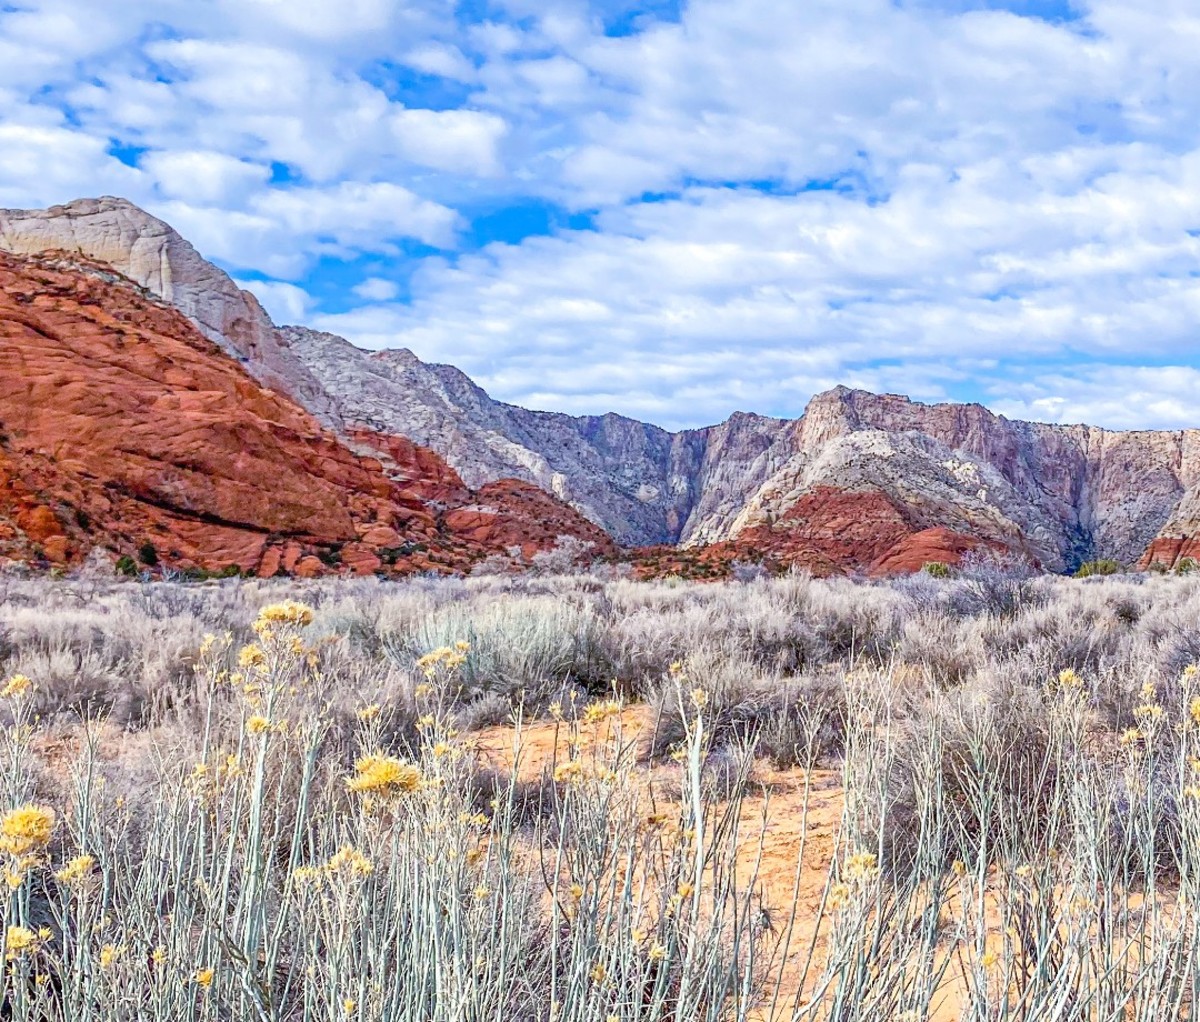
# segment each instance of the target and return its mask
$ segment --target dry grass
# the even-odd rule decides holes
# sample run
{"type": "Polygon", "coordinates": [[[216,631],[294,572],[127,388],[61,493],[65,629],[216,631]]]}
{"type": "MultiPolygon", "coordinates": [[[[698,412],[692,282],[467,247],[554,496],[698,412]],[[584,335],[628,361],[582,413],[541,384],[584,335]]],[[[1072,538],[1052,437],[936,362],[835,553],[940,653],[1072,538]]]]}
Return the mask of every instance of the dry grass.
{"type": "Polygon", "coordinates": [[[3,811],[45,806],[55,816],[13,815],[0,830],[9,893],[4,930],[6,1017],[26,1019],[565,1019],[1002,1019],[1073,1022],[1190,1018],[1200,978],[1195,911],[1200,891],[1200,581],[1129,576],[1091,580],[964,578],[873,585],[799,577],[702,586],[546,576],[436,581],[152,585],[0,578],[0,684],[17,677],[2,698],[3,811]]]}

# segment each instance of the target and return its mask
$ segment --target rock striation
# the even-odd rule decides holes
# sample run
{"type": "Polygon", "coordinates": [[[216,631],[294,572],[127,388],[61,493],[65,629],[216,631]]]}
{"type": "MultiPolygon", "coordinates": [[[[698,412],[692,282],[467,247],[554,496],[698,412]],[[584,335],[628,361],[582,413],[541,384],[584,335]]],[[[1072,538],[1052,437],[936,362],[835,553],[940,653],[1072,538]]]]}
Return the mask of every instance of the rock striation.
{"type": "Polygon", "coordinates": [[[58,252],[105,264],[184,314],[209,338],[238,360],[257,378],[269,387],[279,389],[296,399],[327,425],[336,425],[335,410],[320,386],[280,340],[274,324],[253,295],[238,288],[226,273],[207,261],[170,226],[124,199],[106,197],[82,200],[43,210],[0,210],[0,250],[21,256],[58,252]]]}
{"type": "Polygon", "coordinates": [[[1185,495],[1169,520],[1143,554],[1139,566],[1143,568],[1172,568],[1187,560],[1200,564],[1200,485],[1192,487],[1185,495]]]}
{"type": "MultiPolygon", "coordinates": [[[[1200,430],[1126,432],[1009,420],[975,404],[928,404],[839,387],[815,397],[794,420],[738,413],[716,426],[673,433],[620,415],[576,416],[527,409],[496,401],[453,366],[424,363],[407,349],[365,352],[338,336],[301,327],[275,327],[255,300],[164,223],[123,200],[103,197],[36,211],[0,211],[0,252],[87,263],[87,275],[128,291],[136,285],[151,319],[171,306],[257,381],[258,390],[233,389],[222,413],[238,422],[234,404],[272,399],[315,418],[297,432],[333,431],[323,441],[382,474],[395,498],[421,508],[442,535],[474,544],[473,552],[517,549],[524,558],[567,534],[609,551],[612,543],[656,549],[648,562],[728,566],[734,559],[767,559],[777,565],[800,564],[820,572],[864,570],[879,574],[913,570],[930,560],[954,561],[979,546],[1016,551],[1048,569],[1062,571],[1095,557],[1169,565],[1200,553],[1200,430]],[[668,548],[693,552],[678,559],[668,548]]],[[[7,527],[50,552],[64,545],[27,481],[36,453],[25,448],[20,461],[0,450],[0,472],[13,504],[7,527]]],[[[198,474],[214,472],[208,503],[249,506],[236,481],[192,451],[198,474]]],[[[331,521],[316,485],[312,534],[332,540],[331,521]]],[[[338,499],[353,509],[366,479],[342,475],[338,499]]],[[[124,297],[118,301],[126,332],[143,324],[124,297]]],[[[138,348],[147,365],[161,365],[157,342],[138,348]]],[[[389,522],[370,535],[393,540],[403,532],[389,522]]],[[[279,565],[289,571],[303,563],[289,550],[279,565]]],[[[367,571],[372,559],[351,549],[351,561],[367,571]]],[[[25,395],[28,401],[59,400],[55,391],[25,395]]],[[[89,412],[80,412],[76,426],[87,434],[89,412]]],[[[196,390],[177,372],[170,385],[196,390]]],[[[33,286],[34,305],[46,297],[33,286]]]]}
{"type": "Polygon", "coordinates": [[[932,405],[840,387],[812,399],[801,418],[788,420],[738,413],[716,427],[673,433],[618,416],[580,417],[532,411],[497,402],[454,367],[425,364],[407,350],[364,352],[339,337],[294,327],[282,331],[295,353],[326,389],[345,423],[410,437],[440,453],[473,486],[507,475],[523,479],[563,499],[627,546],[720,544],[747,557],[768,556],[822,570],[911,571],[926,560],[955,559],[978,544],[1017,551],[1049,570],[1062,571],[1101,555],[1133,565],[1175,513],[1188,488],[1200,482],[1200,430],[1124,432],[1008,420],[978,405],[932,405]]]}
{"type": "Polygon", "coordinates": [[[0,558],[41,559],[62,566],[80,562],[97,546],[143,561],[186,568],[309,575],[338,571],[462,571],[491,554],[527,558],[570,534],[606,552],[612,546],[601,530],[546,494],[523,492],[520,482],[501,493],[471,490],[437,455],[406,440],[372,435],[354,449],[286,395],[265,386],[173,307],[130,285],[103,264],[57,251],[49,255],[0,258],[0,558]]]}

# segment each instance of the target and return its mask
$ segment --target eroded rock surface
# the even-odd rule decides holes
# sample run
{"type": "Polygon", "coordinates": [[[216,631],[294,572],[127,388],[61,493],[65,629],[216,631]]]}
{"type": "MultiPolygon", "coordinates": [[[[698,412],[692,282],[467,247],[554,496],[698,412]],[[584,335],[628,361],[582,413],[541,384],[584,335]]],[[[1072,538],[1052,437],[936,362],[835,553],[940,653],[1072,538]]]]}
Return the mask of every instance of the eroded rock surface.
{"type": "Polygon", "coordinates": [[[122,198],[104,197],[97,199],[84,199],[43,210],[0,210],[0,250],[19,255],[35,255],[57,251],[105,264],[183,313],[210,339],[239,360],[267,386],[284,390],[328,424],[335,424],[335,409],[320,386],[281,341],[272,322],[253,295],[238,288],[230,276],[206,260],[170,226],[122,198]]]}
{"type": "Polygon", "coordinates": [[[555,546],[560,534],[601,542],[600,530],[548,495],[495,501],[487,488],[477,495],[437,455],[402,438],[362,437],[356,451],[283,393],[266,387],[179,312],[77,255],[0,256],[0,556],[77,564],[96,546],[144,560],[147,546],[163,564],[212,570],[232,568],[264,574],[467,569],[485,555],[505,552],[515,531],[527,536],[524,555],[555,546]],[[480,505],[497,506],[491,532],[456,527],[455,511],[480,505]]]}
{"type": "MultiPolygon", "coordinates": [[[[1112,557],[1128,564],[1196,557],[1200,538],[1200,431],[1117,431],[1012,421],[976,405],[928,404],[841,388],[816,396],[795,420],[739,413],[717,426],[674,433],[618,415],[576,416],[529,410],[497,402],[454,367],[424,363],[407,349],[365,352],[339,337],[298,327],[275,328],[258,304],[165,224],[124,201],[105,197],[40,211],[0,211],[0,250],[100,261],[114,268],[110,284],[128,279],[181,312],[271,391],[287,394],[339,436],[328,440],[377,470],[397,492],[445,530],[449,521],[479,542],[531,548],[557,529],[609,549],[606,533],[625,545],[713,551],[700,564],[766,557],[823,571],[866,570],[881,573],[915,569],[927,560],[955,560],[978,545],[1016,550],[1049,570],[1067,570],[1089,558],[1112,557]]],[[[2,529],[40,536],[39,549],[58,552],[71,545],[23,486],[33,461],[15,467],[11,456],[0,464],[15,509],[2,529]]],[[[315,555],[284,546],[278,556],[283,570],[316,571],[315,555]]],[[[211,501],[243,506],[236,485],[220,481],[211,501]]],[[[374,557],[358,553],[358,531],[342,561],[367,571],[374,557]]],[[[139,355],[151,367],[163,361],[150,344],[139,355]]],[[[342,481],[348,507],[359,482],[342,481]]],[[[395,539],[387,523],[370,535],[395,539]]],[[[105,272],[92,264],[93,281],[105,272]]]]}

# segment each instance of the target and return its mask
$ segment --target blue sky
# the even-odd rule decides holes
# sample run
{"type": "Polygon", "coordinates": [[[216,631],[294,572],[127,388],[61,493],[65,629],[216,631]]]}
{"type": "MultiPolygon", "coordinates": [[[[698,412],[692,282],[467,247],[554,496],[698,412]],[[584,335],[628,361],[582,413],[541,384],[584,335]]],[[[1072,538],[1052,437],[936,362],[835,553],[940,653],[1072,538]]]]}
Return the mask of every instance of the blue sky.
{"type": "Polygon", "coordinates": [[[841,383],[933,400],[978,400],[1011,416],[1129,428],[1200,426],[1200,7],[1195,0],[1009,0],[646,0],[338,0],[0,0],[0,206],[43,206],[85,195],[122,194],[164,218],[262,299],[276,320],[329,329],[367,347],[408,346],[424,359],[455,363],[502,400],[579,414],[617,411],[672,427],[709,424],[738,409],[794,417],[813,393],[841,383]]]}

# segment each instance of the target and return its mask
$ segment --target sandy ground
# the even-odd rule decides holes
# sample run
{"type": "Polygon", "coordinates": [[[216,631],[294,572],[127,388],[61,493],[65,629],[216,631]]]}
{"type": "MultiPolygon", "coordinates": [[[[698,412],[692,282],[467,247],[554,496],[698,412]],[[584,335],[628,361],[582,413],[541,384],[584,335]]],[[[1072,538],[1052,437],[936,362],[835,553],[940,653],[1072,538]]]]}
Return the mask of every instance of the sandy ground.
{"type": "MultiPolygon", "coordinates": [[[[748,875],[758,861],[757,888],[771,918],[775,936],[767,947],[774,964],[767,986],[772,991],[778,982],[774,1019],[790,1018],[799,994],[801,971],[816,930],[828,872],[834,854],[844,801],[840,773],[832,770],[778,771],[765,760],[756,762],[749,791],[742,803],[738,862],[748,875]],[[785,961],[781,942],[795,894],[796,919],[785,961]],[[803,850],[804,862],[797,888],[797,860],[803,850]]],[[[484,731],[475,740],[481,760],[499,768],[511,769],[515,758],[518,776],[526,781],[540,777],[545,769],[568,759],[567,728],[548,720],[523,727],[518,738],[512,729],[501,728],[484,731]]],[[[605,741],[618,732],[621,742],[636,746],[653,724],[648,707],[626,708],[610,729],[591,736],[590,741],[605,741]]],[[[636,767],[637,778],[647,786],[660,789],[679,784],[679,767],[641,764],[636,767]]],[[[818,970],[810,969],[806,992],[810,992],[818,970]]],[[[818,934],[818,963],[825,940],[818,934]]]]}

